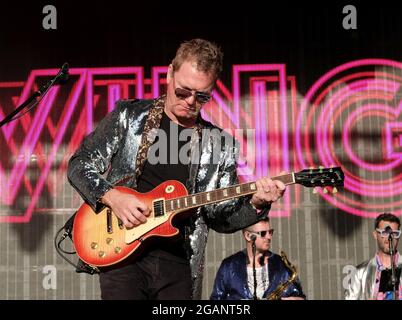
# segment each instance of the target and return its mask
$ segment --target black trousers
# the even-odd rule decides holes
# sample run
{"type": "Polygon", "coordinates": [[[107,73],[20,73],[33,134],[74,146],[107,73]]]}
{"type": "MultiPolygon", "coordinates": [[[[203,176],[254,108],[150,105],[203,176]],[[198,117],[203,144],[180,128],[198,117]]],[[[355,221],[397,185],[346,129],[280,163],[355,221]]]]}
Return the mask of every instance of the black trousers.
{"type": "Polygon", "coordinates": [[[146,255],[139,260],[121,265],[102,271],[100,275],[101,298],[108,300],[186,300],[191,299],[192,289],[191,270],[188,262],[183,263],[178,261],[167,259],[164,257],[150,255],[146,255]]]}

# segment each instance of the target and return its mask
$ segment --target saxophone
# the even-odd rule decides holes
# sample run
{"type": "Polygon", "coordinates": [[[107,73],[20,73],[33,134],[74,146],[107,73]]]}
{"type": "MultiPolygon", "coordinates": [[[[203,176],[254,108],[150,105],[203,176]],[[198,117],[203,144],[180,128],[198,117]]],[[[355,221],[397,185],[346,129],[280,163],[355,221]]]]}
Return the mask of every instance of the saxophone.
{"type": "Polygon", "coordinates": [[[279,300],[284,292],[290,284],[292,284],[296,279],[298,274],[296,268],[289,261],[286,255],[282,250],[280,254],[280,255],[285,265],[292,273],[291,275],[286,282],[284,282],[278,286],[275,290],[268,295],[265,299],[270,300],[279,300]]]}

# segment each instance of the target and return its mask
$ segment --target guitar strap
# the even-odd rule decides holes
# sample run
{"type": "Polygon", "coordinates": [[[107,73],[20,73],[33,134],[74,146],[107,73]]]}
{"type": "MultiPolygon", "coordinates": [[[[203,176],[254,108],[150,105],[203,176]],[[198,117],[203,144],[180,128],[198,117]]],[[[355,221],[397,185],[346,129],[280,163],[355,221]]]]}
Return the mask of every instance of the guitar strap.
{"type": "Polygon", "coordinates": [[[141,137],[141,144],[139,147],[136,158],[136,167],[134,175],[134,183],[136,184],[139,177],[142,173],[143,168],[147,159],[148,150],[155,140],[157,130],[159,129],[164,110],[166,95],[163,95],[155,100],[155,101],[149,112],[146,122],[144,126],[144,130],[141,137]]]}

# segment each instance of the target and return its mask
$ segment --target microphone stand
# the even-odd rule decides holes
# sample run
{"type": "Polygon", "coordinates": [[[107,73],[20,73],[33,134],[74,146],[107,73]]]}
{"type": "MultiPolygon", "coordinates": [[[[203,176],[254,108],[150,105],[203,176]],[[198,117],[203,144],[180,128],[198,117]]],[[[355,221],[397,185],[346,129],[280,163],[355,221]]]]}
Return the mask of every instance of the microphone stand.
{"type": "Polygon", "coordinates": [[[394,251],[393,242],[392,231],[391,231],[388,236],[389,242],[389,247],[391,263],[390,262],[391,270],[391,275],[392,293],[392,300],[396,300],[396,289],[395,287],[397,282],[396,279],[396,272],[394,262],[394,251]]]}
{"type": "Polygon", "coordinates": [[[69,64],[65,63],[62,68],[54,78],[49,81],[38,90],[35,92],[24,102],[9,114],[0,122],[0,129],[4,125],[10,122],[16,118],[13,118],[25,108],[33,103],[37,103],[41,100],[35,100],[39,97],[43,98],[44,94],[50,89],[50,87],[56,84],[65,82],[68,78],[68,65],[69,64]]]}
{"type": "Polygon", "coordinates": [[[255,265],[256,259],[256,244],[255,246],[256,237],[254,234],[251,238],[252,242],[252,246],[253,260],[252,264],[253,274],[254,286],[253,299],[256,300],[257,300],[257,282],[255,265]]]}

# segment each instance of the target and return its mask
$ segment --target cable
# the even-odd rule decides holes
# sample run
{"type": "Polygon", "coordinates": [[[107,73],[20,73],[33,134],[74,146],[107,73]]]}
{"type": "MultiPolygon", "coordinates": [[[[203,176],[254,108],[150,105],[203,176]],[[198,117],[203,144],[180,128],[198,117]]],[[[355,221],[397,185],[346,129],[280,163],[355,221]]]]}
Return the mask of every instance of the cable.
{"type": "Polygon", "coordinates": [[[92,266],[85,263],[80,259],[79,258],[77,263],[72,262],[72,261],[63,255],[63,253],[68,254],[76,254],[76,251],[72,252],[66,251],[60,247],[61,243],[68,237],[70,237],[72,229],[68,229],[67,225],[71,222],[74,216],[74,214],[66,223],[63,227],[58,230],[55,236],[54,241],[54,245],[57,252],[64,260],[75,268],[76,272],[80,273],[84,272],[93,275],[93,274],[97,274],[100,272],[98,268],[92,266]],[[65,230],[65,231],[58,242],[57,240],[58,238],[63,229],[65,230]]]}
{"type": "Polygon", "coordinates": [[[68,232],[65,232],[60,239],[59,243],[58,241],[57,243],[57,239],[59,235],[64,228],[64,225],[62,228],[58,230],[54,239],[54,242],[55,248],[58,254],[66,261],[75,268],[77,268],[77,265],[63,255],[63,253],[70,254],[74,254],[77,252],[68,252],[63,250],[60,246],[61,242],[65,240],[65,238],[69,235],[68,232]]]}

